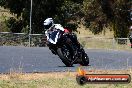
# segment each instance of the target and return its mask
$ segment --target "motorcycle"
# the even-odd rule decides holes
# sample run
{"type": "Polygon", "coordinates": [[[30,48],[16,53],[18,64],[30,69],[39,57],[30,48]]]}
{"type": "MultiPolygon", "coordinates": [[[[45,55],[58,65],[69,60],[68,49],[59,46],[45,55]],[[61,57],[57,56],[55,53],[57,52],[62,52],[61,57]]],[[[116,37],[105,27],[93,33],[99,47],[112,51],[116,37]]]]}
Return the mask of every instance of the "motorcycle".
{"type": "Polygon", "coordinates": [[[69,36],[69,34],[63,34],[61,30],[55,30],[53,31],[52,32],[48,37],[49,37],[48,43],[49,41],[50,45],[51,43],[53,48],[51,48],[51,51],[55,54],[59,56],[59,57],[66,66],[69,67],[73,66],[73,64],[79,64],[83,66],[88,66],[89,62],[89,58],[85,52],[82,46],[81,47],[79,50],[78,47],[76,45],[69,36]]]}

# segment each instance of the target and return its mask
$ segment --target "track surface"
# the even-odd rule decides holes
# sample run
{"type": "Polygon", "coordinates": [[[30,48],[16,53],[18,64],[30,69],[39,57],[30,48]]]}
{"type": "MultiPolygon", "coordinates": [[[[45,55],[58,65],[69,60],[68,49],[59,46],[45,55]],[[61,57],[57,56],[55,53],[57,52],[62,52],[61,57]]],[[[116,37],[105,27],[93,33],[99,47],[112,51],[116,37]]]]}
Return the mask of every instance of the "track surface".
{"type": "MultiPolygon", "coordinates": [[[[74,65],[74,67],[65,67],[65,66],[58,57],[58,56],[52,54],[48,48],[44,48],[36,47],[35,48],[23,47],[0,46],[0,73],[6,73],[10,71],[10,69],[17,69],[22,68],[23,72],[41,72],[64,71],[68,70],[72,71],[76,71],[79,65],[74,65]]],[[[85,50],[88,55],[90,59],[90,66],[87,66],[84,68],[89,69],[94,69],[92,68],[101,69],[125,69],[129,67],[132,67],[132,52],[124,51],[107,50],[91,49],[87,49],[85,50]]]]}

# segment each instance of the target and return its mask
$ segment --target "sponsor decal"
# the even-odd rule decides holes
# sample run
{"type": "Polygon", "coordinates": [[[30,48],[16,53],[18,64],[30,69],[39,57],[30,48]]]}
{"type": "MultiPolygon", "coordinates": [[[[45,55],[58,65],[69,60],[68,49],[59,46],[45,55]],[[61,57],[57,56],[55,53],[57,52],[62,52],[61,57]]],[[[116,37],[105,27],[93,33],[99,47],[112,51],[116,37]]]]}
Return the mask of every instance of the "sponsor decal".
{"type": "Polygon", "coordinates": [[[76,76],[76,80],[78,84],[82,85],[88,83],[97,84],[99,84],[104,83],[102,84],[107,83],[105,84],[114,83],[130,83],[131,79],[131,76],[128,74],[86,74],[86,72],[83,68],[82,70],[79,66],[78,73],[76,76]]]}

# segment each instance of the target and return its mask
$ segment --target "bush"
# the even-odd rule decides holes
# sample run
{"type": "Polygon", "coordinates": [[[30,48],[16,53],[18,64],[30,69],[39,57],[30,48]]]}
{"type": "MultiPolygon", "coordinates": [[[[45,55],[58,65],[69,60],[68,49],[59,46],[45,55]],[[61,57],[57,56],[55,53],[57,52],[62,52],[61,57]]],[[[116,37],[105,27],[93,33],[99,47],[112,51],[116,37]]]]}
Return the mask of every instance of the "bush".
{"type": "Polygon", "coordinates": [[[72,32],[73,31],[77,31],[78,25],[79,24],[73,23],[69,23],[65,24],[64,28],[65,28],[72,32]]]}
{"type": "Polygon", "coordinates": [[[16,20],[16,19],[12,17],[8,20],[7,21],[7,26],[10,28],[11,32],[16,33],[20,33],[21,32],[23,28],[23,24],[22,20],[16,20]]]}

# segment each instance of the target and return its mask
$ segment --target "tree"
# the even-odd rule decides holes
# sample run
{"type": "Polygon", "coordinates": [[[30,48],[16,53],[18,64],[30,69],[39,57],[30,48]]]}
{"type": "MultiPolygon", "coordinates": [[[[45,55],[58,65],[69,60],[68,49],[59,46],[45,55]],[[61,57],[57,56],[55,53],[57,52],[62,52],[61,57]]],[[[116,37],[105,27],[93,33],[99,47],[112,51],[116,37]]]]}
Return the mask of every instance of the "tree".
{"type": "Polygon", "coordinates": [[[118,38],[127,37],[128,32],[130,24],[130,15],[129,17],[130,11],[129,13],[130,1],[128,0],[102,0],[103,3],[107,3],[104,5],[102,5],[102,8],[108,19],[109,20],[111,21],[108,23],[112,23],[114,32],[114,37],[118,38]]]}
{"type": "MultiPolygon", "coordinates": [[[[115,38],[122,37],[127,37],[128,31],[128,29],[131,23],[130,18],[130,13],[129,11],[131,4],[130,0],[40,0],[33,0],[33,6],[32,25],[32,33],[42,33],[43,29],[43,22],[47,17],[51,17],[54,18],[55,22],[58,23],[62,24],[65,27],[70,27],[70,29],[76,29],[78,24],[81,22],[95,34],[97,34],[101,32],[105,28],[109,26],[113,27],[114,35],[115,38]]],[[[30,0],[1,0],[0,2],[0,6],[2,6],[10,10],[10,12],[16,15],[18,23],[21,21],[23,21],[19,23],[22,23],[23,26],[21,27],[25,27],[29,26],[30,5],[30,0]]],[[[17,24],[17,22],[14,23],[17,24]]]]}
{"type": "Polygon", "coordinates": [[[100,3],[100,0],[84,0],[83,5],[83,11],[85,15],[84,17],[84,21],[85,21],[84,25],[91,30],[94,34],[98,34],[98,33],[102,32],[103,28],[107,26],[107,24],[108,24],[106,15],[103,13],[100,3]]]}
{"type": "MultiPolygon", "coordinates": [[[[129,13],[130,5],[130,1],[128,0],[119,0],[115,1],[117,0],[111,0],[113,1],[107,0],[109,1],[105,2],[110,7],[106,7],[108,8],[110,12],[109,12],[105,10],[103,7],[103,9],[105,14],[107,14],[107,18],[111,21],[108,23],[112,23],[114,33],[114,37],[117,38],[124,38],[128,37],[129,30],[130,24],[130,14],[129,16],[130,12],[129,13]],[[109,13],[110,13],[110,17],[109,14],[109,13]]],[[[118,43],[121,44],[126,44],[126,40],[119,40],[118,43]]],[[[102,0],[104,1],[106,0],[102,0]]]]}
{"type": "Polygon", "coordinates": [[[10,29],[12,31],[10,32],[16,33],[20,33],[22,31],[23,27],[23,21],[22,20],[18,20],[18,21],[12,17],[8,20],[7,25],[10,29]]]}
{"type": "MultiPolygon", "coordinates": [[[[40,0],[42,1],[37,0],[33,0],[33,5],[32,22],[32,31],[33,29],[32,33],[42,33],[43,29],[43,23],[44,19],[46,19],[48,17],[53,17],[55,21],[56,22],[57,22],[65,26],[66,24],[66,20],[71,19],[71,15],[70,17],[69,14],[72,14],[76,11],[73,11],[75,6],[75,9],[77,6],[78,5],[74,2],[76,2],[79,3],[78,1],[72,0],[74,1],[68,0],[40,0]],[[66,8],[68,10],[69,8],[69,13],[65,12],[66,8]],[[67,6],[67,3],[66,2],[70,2],[67,6]],[[69,6],[72,6],[73,4],[73,6],[72,8],[69,6]],[[74,4],[75,3],[75,4],[74,6],[73,3],[74,4]],[[70,4],[71,2],[72,4],[70,4]]],[[[8,9],[10,9],[10,12],[14,14],[16,14],[18,19],[16,20],[21,21],[22,19],[23,23],[22,21],[23,24],[23,27],[29,26],[29,22],[30,8],[30,0],[3,0],[0,4],[2,6],[8,9]]]]}
{"type": "Polygon", "coordinates": [[[130,6],[130,0],[84,0],[83,8],[85,15],[85,20],[87,27],[89,27],[92,32],[96,34],[102,31],[105,26],[106,28],[108,24],[109,25],[113,27],[114,35],[115,38],[118,38],[127,37],[129,26],[130,28],[130,14],[129,10],[130,6]]]}

